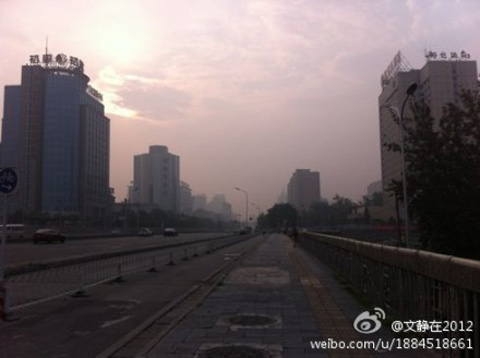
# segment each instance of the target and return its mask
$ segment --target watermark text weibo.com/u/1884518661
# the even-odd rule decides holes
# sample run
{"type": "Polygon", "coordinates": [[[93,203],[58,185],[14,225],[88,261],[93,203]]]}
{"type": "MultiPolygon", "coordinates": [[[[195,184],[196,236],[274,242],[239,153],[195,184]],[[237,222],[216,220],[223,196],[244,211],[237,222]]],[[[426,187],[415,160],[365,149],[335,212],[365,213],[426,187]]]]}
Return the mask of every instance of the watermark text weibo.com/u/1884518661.
{"type": "MultiPolygon", "coordinates": [[[[474,343],[471,338],[445,337],[438,337],[404,338],[399,338],[368,340],[346,341],[336,340],[331,338],[321,341],[310,341],[311,349],[347,349],[384,351],[403,350],[431,349],[438,350],[473,350],[474,343]]],[[[396,333],[404,332],[421,333],[424,335],[430,333],[461,332],[473,332],[473,321],[437,321],[415,320],[409,320],[407,321],[394,321],[390,326],[391,330],[396,333]]],[[[372,312],[366,311],[361,313],[355,320],[352,327],[361,334],[368,335],[379,331],[386,316],[382,309],[377,307],[372,312]]]]}

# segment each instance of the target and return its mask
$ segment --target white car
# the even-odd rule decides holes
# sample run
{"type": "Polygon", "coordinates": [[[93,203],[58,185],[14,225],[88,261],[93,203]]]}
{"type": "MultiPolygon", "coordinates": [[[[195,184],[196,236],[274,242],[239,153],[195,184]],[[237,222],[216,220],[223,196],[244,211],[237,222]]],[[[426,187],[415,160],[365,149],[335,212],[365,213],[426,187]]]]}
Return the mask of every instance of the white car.
{"type": "Polygon", "coordinates": [[[178,236],[178,234],[176,230],[177,229],[171,228],[166,228],[164,231],[163,236],[178,236]]]}
{"type": "Polygon", "coordinates": [[[151,229],[147,228],[141,228],[138,233],[137,235],[140,236],[151,236],[153,235],[153,231],[151,229]]]}

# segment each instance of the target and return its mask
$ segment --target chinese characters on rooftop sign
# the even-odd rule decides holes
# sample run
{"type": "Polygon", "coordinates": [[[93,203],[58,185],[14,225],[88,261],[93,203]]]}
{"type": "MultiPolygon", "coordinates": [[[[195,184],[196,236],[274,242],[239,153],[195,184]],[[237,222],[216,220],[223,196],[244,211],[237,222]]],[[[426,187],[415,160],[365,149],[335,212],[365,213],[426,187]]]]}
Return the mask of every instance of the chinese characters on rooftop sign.
{"type": "Polygon", "coordinates": [[[424,54],[427,60],[427,61],[438,60],[449,60],[453,61],[464,60],[469,60],[470,58],[470,54],[466,53],[465,51],[461,51],[459,55],[457,52],[450,52],[449,57],[447,53],[448,52],[443,51],[439,53],[433,51],[429,51],[424,54]]]}
{"type": "Polygon", "coordinates": [[[40,65],[46,68],[54,68],[71,70],[83,73],[84,69],[84,65],[83,61],[77,58],[72,56],[68,57],[64,54],[59,54],[55,57],[51,54],[46,54],[41,55],[30,55],[29,65],[40,65]]]}
{"type": "Polygon", "coordinates": [[[101,102],[103,101],[103,95],[98,91],[94,88],[92,86],[88,85],[87,88],[87,93],[88,93],[95,98],[101,102]]]}

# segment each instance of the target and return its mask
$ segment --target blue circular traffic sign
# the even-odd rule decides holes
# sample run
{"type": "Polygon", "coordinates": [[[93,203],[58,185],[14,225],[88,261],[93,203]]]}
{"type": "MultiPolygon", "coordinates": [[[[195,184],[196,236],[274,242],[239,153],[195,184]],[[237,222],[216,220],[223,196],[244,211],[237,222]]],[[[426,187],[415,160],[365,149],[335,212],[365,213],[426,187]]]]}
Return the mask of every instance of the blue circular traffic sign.
{"type": "Polygon", "coordinates": [[[4,194],[8,194],[12,193],[15,189],[17,185],[18,181],[18,176],[16,172],[13,168],[2,168],[4,169],[0,169],[0,193],[4,194]]]}

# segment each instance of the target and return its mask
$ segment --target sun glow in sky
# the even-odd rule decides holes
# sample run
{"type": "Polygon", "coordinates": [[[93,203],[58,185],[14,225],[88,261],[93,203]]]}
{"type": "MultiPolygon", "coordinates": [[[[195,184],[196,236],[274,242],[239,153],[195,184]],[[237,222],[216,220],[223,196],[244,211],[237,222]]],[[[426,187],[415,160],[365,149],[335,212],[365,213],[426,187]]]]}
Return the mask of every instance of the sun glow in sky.
{"type": "Polygon", "coordinates": [[[148,152],[148,145],[160,144],[168,146],[170,151],[180,156],[182,180],[190,184],[194,194],[225,194],[237,213],[244,210],[244,196],[233,188],[240,187],[249,192],[250,199],[265,210],[273,205],[296,169],[303,168],[320,171],[322,196],[328,199],[338,194],[358,200],[365,194],[367,185],[380,179],[380,151],[377,100],[380,90],[380,77],[397,51],[401,50],[416,69],[424,65],[424,50],[469,52],[474,60],[480,60],[478,29],[480,22],[480,2],[476,0],[409,0],[347,1],[325,0],[250,0],[104,1],[60,2],[51,0],[37,1],[0,1],[0,41],[3,47],[0,57],[0,86],[20,83],[20,66],[28,61],[29,55],[44,52],[46,35],[51,53],[63,53],[81,58],[92,85],[103,93],[107,116],[111,118],[111,184],[118,200],[122,200],[133,175],[133,155],[148,152]]]}

